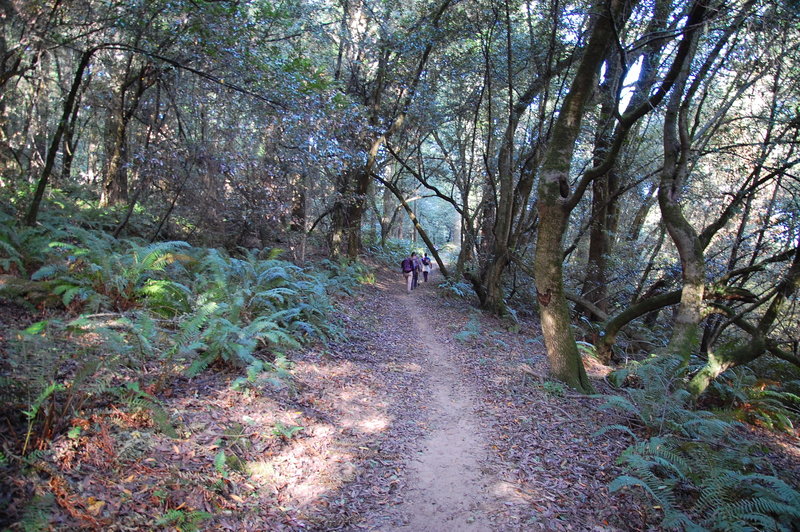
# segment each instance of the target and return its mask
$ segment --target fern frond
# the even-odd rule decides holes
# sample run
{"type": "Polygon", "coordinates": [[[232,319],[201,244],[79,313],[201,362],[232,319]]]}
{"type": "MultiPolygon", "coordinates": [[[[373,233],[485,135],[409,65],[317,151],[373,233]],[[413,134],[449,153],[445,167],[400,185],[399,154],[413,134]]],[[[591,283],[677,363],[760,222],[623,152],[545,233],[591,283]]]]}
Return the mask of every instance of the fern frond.
{"type": "Polygon", "coordinates": [[[641,417],[641,411],[633,402],[628,399],[618,395],[607,395],[609,396],[604,396],[605,402],[598,407],[602,409],[616,409],[636,414],[638,418],[641,417]]]}
{"type": "Polygon", "coordinates": [[[620,475],[613,480],[608,486],[609,493],[613,493],[622,489],[634,487],[638,486],[642,488],[652,496],[657,497],[656,493],[653,493],[649,485],[639,478],[628,475],[620,475]]]}
{"type": "Polygon", "coordinates": [[[617,424],[605,426],[591,435],[594,437],[598,437],[612,430],[618,430],[627,434],[633,438],[634,440],[638,440],[638,438],[632,430],[626,426],[617,424]]]}
{"type": "Polygon", "coordinates": [[[191,378],[196,376],[203,372],[216,358],[216,356],[203,354],[199,358],[195,359],[189,367],[185,372],[186,375],[191,378]]]}
{"type": "Polygon", "coordinates": [[[43,266],[31,275],[31,280],[37,281],[42,280],[50,279],[66,271],[65,265],[60,263],[56,264],[50,264],[43,266]]]}

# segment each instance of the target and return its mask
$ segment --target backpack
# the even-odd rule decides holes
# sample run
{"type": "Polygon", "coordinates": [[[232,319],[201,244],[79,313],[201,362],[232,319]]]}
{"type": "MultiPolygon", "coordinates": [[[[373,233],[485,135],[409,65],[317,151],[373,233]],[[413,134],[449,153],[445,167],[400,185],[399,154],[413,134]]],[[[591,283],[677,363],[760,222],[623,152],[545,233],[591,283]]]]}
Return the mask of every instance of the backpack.
{"type": "Polygon", "coordinates": [[[424,257],[422,263],[427,266],[431,264],[431,259],[428,257],[424,257]]]}
{"type": "Polygon", "coordinates": [[[412,260],[408,258],[407,258],[402,261],[401,266],[403,273],[408,273],[412,271],[413,267],[412,260]]]}

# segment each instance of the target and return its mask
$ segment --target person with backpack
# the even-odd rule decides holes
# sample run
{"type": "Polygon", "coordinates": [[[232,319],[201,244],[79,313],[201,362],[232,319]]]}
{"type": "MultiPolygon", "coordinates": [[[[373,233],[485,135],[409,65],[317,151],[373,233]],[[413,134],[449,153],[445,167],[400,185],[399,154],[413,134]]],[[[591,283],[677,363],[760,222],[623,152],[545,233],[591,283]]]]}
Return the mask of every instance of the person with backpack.
{"type": "Polygon", "coordinates": [[[401,263],[401,269],[406,281],[407,293],[410,293],[413,287],[413,280],[416,264],[415,265],[416,256],[416,252],[411,252],[410,256],[405,258],[401,263]]]}
{"type": "Polygon", "coordinates": [[[430,258],[427,253],[424,253],[424,257],[421,259],[422,265],[422,270],[424,282],[428,283],[428,275],[432,268],[432,263],[430,258]]]}
{"type": "Polygon", "coordinates": [[[422,262],[419,256],[412,252],[413,263],[413,267],[412,276],[413,277],[412,284],[412,289],[416,289],[418,285],[419,273],[422,268],[422,262]]]}

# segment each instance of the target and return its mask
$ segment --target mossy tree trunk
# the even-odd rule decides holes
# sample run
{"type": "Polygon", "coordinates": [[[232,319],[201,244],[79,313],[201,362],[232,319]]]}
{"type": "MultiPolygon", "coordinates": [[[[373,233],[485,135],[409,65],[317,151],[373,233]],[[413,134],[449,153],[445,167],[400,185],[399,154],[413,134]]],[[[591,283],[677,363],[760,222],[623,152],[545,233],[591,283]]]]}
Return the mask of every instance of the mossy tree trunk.
{"type": "Polygon", "coordinates": [[[567,216],[559,201],[543,201],[540,194],[540,222],[534,267],[537,295],[541,324],[551,371],[555,377],[579,391],[589,393],[593,389],[586,373],[572,332],[571,321],[563,286],[563,235],[566,229],[567,216]]]}
{"type": "Polygon", "coordinates": [[[154,84],[156,79],[153,75],[152,66],[146,62],[136,69],[132,69],[133,57],[132,52],[128,58],[126,68],[120,80],[120,85],[115,98],[116,102],[110,112],[108,134],[109,132],[108,160],[101,193],[101,206],[113,205],[128,201],[128,186],[127,167],[128,157],[127,150],[129,125],[139,107],[140,101],[146,90],[154,84]]]}
{"type": "Polygon", "coordinates": [[[698,0],[691,6],[683,39],[678,46],[671,65],[658,88],[653,91],[643,91],[640,101],[636,101],[618,120],[614,135],[603,162],[584,172],[570,192],[570,172],[576,140],[580,130],[585,108],[596,85],[596,77],[607,55],[608,48],[625,24],[633,5],[613,0],[609,2],[599,1],[593,8],[596,18],[584,55],[580,62],[552,131],[551,140],[540,171],[539,194],[539,227],[534,269],[538,300],[547,350],[554,376],[580,390],[590,389],[572,333],[569,314],[563,290],[563,240],[569,216],[593,180],[604,175],[613,168],[618,154],[631,128],[662,101],[690,63],[695,35],[705,16],[704,0],[698,0]]]}
{"type": "MultiPolygon", "coordinates": [[[[589,246],[587,263],[581,295],[604,312],[609,311],[607,268],[607,259],[611,251],[612,236],[616,229],[618,214],[617,204],[618,200],[617,191],[619,184],[619,174],[615,165],[606,174],[595,179],[592,185],[591,217],[589,227],[589,246]]],[[[607,81],[600,88],[602,103],[597,121],[598,127],[595,139],[594,158],[596,165],[602,164],[612,139],[611,120],[618,106],[615,96],[621,72],[620,60],[614,59],[606,74],[607,81]]]]}
{"type": "MultiPolygon", "coordinates": [[[[703,368],[693,377],[689,384],[689,391],[695,396],[699,396],[717,376],[726,370],[733,367],[751,362],[765,353],[770,346],[767,334],[772,329],[786,305],[800,288],[800,241],[798,241],[792,264],[786,274],[776,286],[774,295],[767,310],[755,326],[749,324],[740,319],[733,320],[751,336],[750,340],[742,343],[731,349],[722,349],[718,352],[709,352],[707,362],[703,368]]],[[[790,360],[797,365],[800,361],[790,360]]]]}
{"type": "MultiPolygon", "coordinates": [[[[690,355],[700,343],[700,323],[703,317],[703,301],[705,285],[705,262],[703,246],[698,235],[683,213],[681,194],[686,184],[689,173],[691,139],[687,122],[688,104],[696,85],[689,90],[684,101],[684,94],[696,51],[699,32],[694,30],[687,36],[690,47],[685,61],[676,79],[666,108],[663,130],[663,143],[664,161],[659,183],[658,200],[663,222],[679,254],[682,271],[682,283],[681,296],[670,340],[664,354],[678,356],[687,364],[690,355]]],[[[703,11],[705,6],[695,8],[703,11]]]]}
{"type": "Polygon", "coordinates": [[[534,268],[537,296],[543,333],[552,374],[558,379],[581,392],[591,392],[592,388],[585,371],[571,328],[571,321],[563,286],[563,238],[573,205],[567,201],[570,196],[569,181],[575,143],[580,130],[586,106],[596,85],[597,76],[613,37],[617,18],[623,10],[623,2],[612,0],[609,5],[601,0],[592,8],[598,15],[585,51],[552,131],[551,140],[541,168],[538,195],[539,223],[534,268]]]}

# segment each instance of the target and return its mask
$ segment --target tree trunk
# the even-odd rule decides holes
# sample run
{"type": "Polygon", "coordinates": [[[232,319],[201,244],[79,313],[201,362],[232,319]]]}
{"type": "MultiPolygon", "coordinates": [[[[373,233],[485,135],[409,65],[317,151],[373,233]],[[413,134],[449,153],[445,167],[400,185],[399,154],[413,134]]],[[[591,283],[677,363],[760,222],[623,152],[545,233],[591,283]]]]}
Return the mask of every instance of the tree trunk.
{"type": "Polygon", "coordinates": [[[627,237],[627,241],[630,243],[634,243],[638,241],[643,227],[649,213],[656,201],[657,197],[657,190],[658,186],[655,182],[648,191],[644,198],[639,198],[639,206],[637,209],[630,226],[627,237]]]}
{"type": "Polygon", "coordinates": [[[295,232],[301,232],[305,235],[307,218],[306,209],[307,171],[300,172],[294,172],[289,178],[291,202],[289,226],[289,230],[295,232]]]}
{"type": "Polygon", "coordinates": [[[80,101],[87,85],[91,83],[91,72],[86,83],[82,85],[83,88],[76,97],[76,102],[73,108],[65,133],[63,144],[63,150],[61,174],[61,180],[67,183],[71,175],[72,165],[74,160],[75,150],[78,143],[75,140],[76,127],[80,106],[80,101]]]}
{"type": "Polygon", "coordinates": [[[128,202],[127,157],[127,133],[129,124],[139,106],[142,95],[154,83],[155,79],[147,75],[148,65],[144,64],[133,74],[128,68],[123,78],[117,99],[119,108],[112,111],[111,121],[109,129],[109,145],[110,154],[101,192],[101,205],[105,206],[128,202]],[[135,83],[135,88],[129,99],[129,87],[135,83]]]}
{"type": "Polygon", "coordinates": [[[83,74],[97,48],[91,48],[82,54],[75,73],[70,91],[64,103],[63,111],[46,156],[45,164],[37,184],[33,199],[28,210],[24,221],[26,225],[32,226],[36,223],[42,199],[54,166],[56,155],[61,144],[63,134],[67,126],[82,82],[83,74]]]}
{"type": "MultiPolygon", "coordinates": [[[[607,314],[609,308],[607,272],[607,258],[611,250],[611,236],[615,231],[617,215],[617,201],[618,174],[615,164],[608,172],[594,180],[592,184],[592,196],[591,219],[589,229],[589,246],[587,266],[581,295],[607,314]]],[[[600,95],[602,99],[594,150],[594,165],[601,165],[611,147],[612,135],[611,121],[618,105],[616,97],[621,68],[620,62],[615,53],[607,63],[606,81],[601,87],[600,95]]]]}
{"type": "Polygon", "coordinates": [[[121,114],[113,115],[109,129],[109,147],[110,153],[101,191],[100,206],[117,205],[128,200],[127,189],[127,173],[125,167],[125,163],[127,159],[126,149],[127,131],[127,123],[121,114]]]}
{"type": "Polygon", "coordinates": [[[504,273],[509,263],[509,256],[508,251],[495,249],[495,253],[491,258],[487,258],[479,276],[472,272],[464,272],[465,276],[471,283],[478,297],[481,308],[489,311],[498,316],[509,316],[509,311],[505,301],[505,293],[503,287],[504,273]]]}
{"type": "MultiPolygon", "coordinates": [[[[351,259],[356,259],[361,249],[361,226],[366,203],[365,198],[376,167],[378,152],[386,140],[403,128],[410,107],[416,95],[418,85],[422,79],[431,53],[433,49],[435,31],[431,36],[420,53],[416,68],[394,107],[389,126],[378,136],[366,141],[367,150],[364,164],[347,172],[344,176],[344,181],[339,190],[346,194],[338,199],[332,218],[333,229],[331,239],[332,251],[334,255],[345,253],[351,259]]],[[[391,47],[390,42],[382,40],[379,45],[382,50],[374,78],[371,82],[372,90],[366,95],[364,103],[369,110],[371,129],[378,129],[383,122],[380,111],[387,80],[391,47]]],[[[451,4],[453,0],[444,0],[435,9],[430,19],[431,29],[437,29],[442,17],[451,4]]],[[[348,10],[348,3],[343,7],[348,10]]]]}
{"type": "Polygon", "coordinates": [[[616,19],[625,6],[621,1],[611,0],[610,5],[600,1],[593,7],[594,11],[603,14],[597,16],[585,51],[553,128],[550,142],[540,172],[538,191],[539,224],[534,266],[535,280],[543,334],[552,373],[558,379],[581,392],[590,392],[593,388],[586,374],[571,328],[571,322],[563,287],[563,239],[571,208],[568,203],[570,170],[577,136],[580,130],[585,108],[596,84],[596,79],[614,34],[616,19]]]}
{"type": "Polygon", "coordinates": [[[661,199],[670,194],[660,192],[659,196],[664,222],[681,258],[682,274],[682,282],[681,299],[674,322],[672,334],[667,348],[667,353],[679,356],[687,362],[692,351],[699,346],[700,339],[700,323],[703,317],[703,303],[705,276],[705,263],[703,251],[696,233],[684,216],[679,205],[675,199],[661,199]]]}
{"type": "Polygon", "coordinates": [[[798,241],[792,264],[784,277],[776,286],[776,292],[768,308],[756,326],[743,327],[751,334],[751,340],[730,350],[722,349],[717,353],[709,353],[706,365],[693,377],[688,387],[690,392],[695,396],[699,396],[716,377],[729,368],[749,363],[763,354],[766,350],[768,345],[767,334],[777,320],[781,311],[800,287],[800,241],[798,241]]]}
{"type": "MultiPolygon", "coordinates": [[[[396,214],[398,211],[398,205],[391,191],[388,187],[384,186],[382,196],[382,205],[380,218],[381,234],[381,239],[380,243],[381,247],[385,247],[388,239],[391,235],[391,231],[394,225],[396,218],[396,214]]],[[[387,180],[391,181],[391,176],[388,176],[387,180]]]]}
{"type": "Polygon", "coordinates": [[[550,368],[553,375],[578,391],[590,393],[593,389],[586,373],[572,332],[571,321],[563,287],[563,235],[566,229],[566,216],[558,202],[540,201],[540,218],[534,267],[537,294],[542,330],[545,341],[550,368]]]}
{"type": "Polygon", "coordinates": [[[680,196],[688,176],[690,142],[685,121],[680,112],[685,89],[696,48],[697,33],[693,32],[690,37],[692,45],[686,60],[676,80],[666,109],[663,132],[664,165],[662,169],[658,193],[658,201],[666,229],[677,249],[681,262],[683,283],[680,302],[666,354],[679,356],[687,364],[690,354],[700,343],[700,323],[703,317],[703,299],[705,284],[705,263],[703,249],[698,235],[684,215],[680,202],[680,196]]]}

